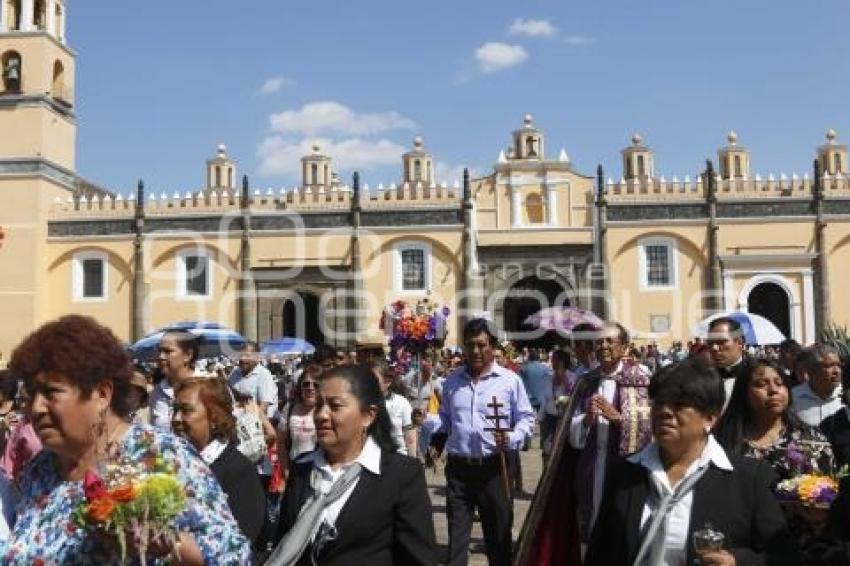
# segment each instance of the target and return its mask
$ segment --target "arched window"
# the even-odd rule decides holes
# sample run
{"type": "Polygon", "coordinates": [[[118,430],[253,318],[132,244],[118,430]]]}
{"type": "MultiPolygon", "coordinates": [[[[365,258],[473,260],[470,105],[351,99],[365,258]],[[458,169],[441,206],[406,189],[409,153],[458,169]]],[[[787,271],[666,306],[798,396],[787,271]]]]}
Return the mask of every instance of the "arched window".
{"type": "Polygon", "coordinates": [[[734,157],[734,173],[735,177],[743,177],[742,173],[741,160],[740,156],[736,155],[734,157]]]}
{"type": "Polygon", "coordinates": [[[0,57],[0,64],[2,64],[2,76],[4,92],[8,94],[17,94],[21,92],[22,76],[22,59],[20,54],[15,51],[8,51],[0,57]]]}
{"type": "Polygon", "coordinates": [[[46,31],[47,17],[46,0],[35,0],[34,4],[33,23],[36,30],[46,31]]]}
{"type": "Polygon", "coordinates": [[[70,102],[64,92],[64,67],[60,60],[55,60],[53,67],[53,78],[51,94],[54,98],[70,102]]]}
{"type": "Polygon", "coordinates": [[[526,153],[527,157],[537,157],[537,151],[535,145],[535,139],[533,136],[529,136],[526,140],[526,153]]]}
{"type": "Polygon", "coordinates": [[[63,40],[62,33],[62,7],[57,4],[55,8],[54,21],[54,27],[56,36],[61,40],[63,40]]]}
{"type": "Polygon", "coordinates": [[[318,184],[318,165],[314,163],[315,164],[311,164],[311,182],[310,184],[314,185],[318,184]]]}
{"type": "Polygon", "coordinates": [[[835,153],[833,157],[834,163],[834,173],[842,173],[841,160],[841,156],[839,153],[835,153]]]}
{"type": "Polygon", "coordinates": [[[21,19],[22,13],[21,4],[21,0],[7,0],[6,8],[7,6],[6,20],[9,30],[14,31],[21,31],[21,19]]]}
{"type": "Polygon", "coordinates": [[[637,155],[637,173],[639,177],[643,177],[646,175],[645,168],[645,163],[643,155],[637,155]]]}
{"type": "Polygon", "coordinates": [[[413,177],[415,181],[418,181],[422,179],[422,171],[421,162],[419,159],[415,159],[417,160],[414,160],[414,177],[413,177]]]}
{"type": "Polygon", "coordinates": [[[529,224],[539,224],[544,222],[544,209],[542,195],[535,193],[530,195],[526,199],[526,213],[529,224]]]}
{"type": "Polygon", "coordinates": [[[216,166],[215,169],[215,187],[220,187],[222,186],[221,182],[222,178],[222,175],[221,166],[216,166]]]}

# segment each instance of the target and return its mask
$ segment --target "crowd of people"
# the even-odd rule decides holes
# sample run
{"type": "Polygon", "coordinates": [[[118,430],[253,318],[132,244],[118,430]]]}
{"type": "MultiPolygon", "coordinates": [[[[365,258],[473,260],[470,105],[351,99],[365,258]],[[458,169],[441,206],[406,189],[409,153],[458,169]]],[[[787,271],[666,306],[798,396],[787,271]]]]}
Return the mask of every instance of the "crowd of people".
{"type": "Polygon", "coordinates": [[[706,338],[668,348],[634,346],[626,328],[614,322],[575,326],[568,343],[548,351],[505,344],[491,322],[476,318],[465,325],[460,348],[419,352],[410,366],[394,365],[381,355],[319,347],[313,355],[266,359],[250,341],[236,356],[200,360],[201,338],[187,331],[165,332],[155,360],[133,360],[111,331],[87,317],[67,316],[39,327],[16,348],[0,378],[0,564],[118,564],[131,548],[145,564],[467,564],[473,521],[480,520],[488,563],[620,565],[741,564],[847,564],[850,560],[850,479],[841,479],[841,491],[828,514],[782,504],[775,493],[779,482],[810,472],[839,477],[850,461],[850,375],[836,349],[821,343],[804,348],[789,340],[774,348],[746,346],[738,322],[724,317],[713,321],[706,338]],[[179,483],[186,500],[167,530],[145,545],[136,531],[120,544],[106,533],[109,525],[80,519],[79,507],[90,498],[91,479],[118,462],[163,462],[179,483]],[[528,530],[520,555],[514,553],[514,498],[526,496],[520,454],[538,436],[548,483],[534,497],[538,522],[528,530]],[[424,470],[444,463],[449,548],[439,552],[424,470]],[[703,530],[720,537],[722,544],[698,549],[694,537],[703,530]]]}

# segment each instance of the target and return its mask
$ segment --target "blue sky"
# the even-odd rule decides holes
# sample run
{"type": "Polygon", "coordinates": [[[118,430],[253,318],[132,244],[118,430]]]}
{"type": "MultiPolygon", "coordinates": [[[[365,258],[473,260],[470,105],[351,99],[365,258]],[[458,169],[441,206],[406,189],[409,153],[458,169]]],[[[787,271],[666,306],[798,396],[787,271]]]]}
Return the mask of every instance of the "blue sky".
{"type": "Polygon", "coordinates": [[[401,152],[419,134],[451,181],[463,165],[487,174],[527,111],[545,132],[549,158],[564,146],[578,171],[591,174],[599,162],[613,178],[621,175],[619,151],[637,130],[656,151],[656,174],[692,176],[723,143],[730,128],[737,131],[740,143],[753,151],[753,173],[802,173],[810,168],[815,149],[829,126],[839,131],[839,140],[850,141],[850,36],[847,32],[850,4],[844,0],[821,0],[809,3],[785,0],[641,1],[525,1],[467,0],[419,2],[379,0],[307,2],[264,0],[229,2],[205,0],[150,0],[146,2],[75,1],[69,4],[68,42],[78,54],[76,93],[79,113],[78,172],[109,188],[128,192],[140,176],[155,190],[191,190],[203,185],[204,163],[222,140],[255,186],[292,187],[299,179],[298,158],[314,138],[323,139],[345,180],[358,167],[369,184],[399,181],[401,152]]]}

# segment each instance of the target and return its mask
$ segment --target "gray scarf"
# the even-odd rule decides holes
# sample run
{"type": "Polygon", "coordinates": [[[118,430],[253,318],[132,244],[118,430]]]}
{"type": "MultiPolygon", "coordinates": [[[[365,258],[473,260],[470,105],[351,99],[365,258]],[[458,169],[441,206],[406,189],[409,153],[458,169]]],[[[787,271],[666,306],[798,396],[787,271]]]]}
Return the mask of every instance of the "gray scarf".
{"type": "Polygon", "coordinates": [[[659,566],[663,564],[668,515],[672,510],[694,487],[711,465],[710,461],[699,468],[691,475],[683,480],[668,495],[662,495],[664,491],[661,481],[651,473],[649,475],[652,491],[649,498],[654,504],[655,509],[646,524],[637,556],[634,562],[634,566],[659,566]]]}
{"type": "Polygon", "coordinates": [[[269,566],[291,566],[296,564],[320,526],[319,519],[323,510],[343,496],[359,477],[362,468],[360,463],[354,462],[333,484],[327,493],[322,493],[319,489],[321,481],[320,471],[316,468],[312,469],[310,482],[314,495],[304,504],[293,526],[277,546],[265,564],[269,566]]]}

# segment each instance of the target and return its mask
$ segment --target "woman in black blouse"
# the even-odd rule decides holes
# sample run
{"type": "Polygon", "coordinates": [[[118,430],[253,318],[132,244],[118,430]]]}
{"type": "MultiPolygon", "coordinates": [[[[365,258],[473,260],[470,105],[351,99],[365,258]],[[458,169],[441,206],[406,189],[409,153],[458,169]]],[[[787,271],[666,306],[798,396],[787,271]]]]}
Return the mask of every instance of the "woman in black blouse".
{"type": "Polygon", "coordinates": [[[298,458],[290,474],[281,505],[279,536],[283,538],[266,565],[375,566],[393,565],[426,566],[436,564],[436,548],[432,512],[423,469],[417,460],[397,453],[398,446],[391,435],[391,424],[377,380],[365,366],[336,366],[322,374],[314,417],[319,449],[298,458]]]}
{"type": "Polygon", "coordinates": [[[831,473],[834,468],[833,452],[825,436],[815,428],[805,424],[792,412],[792,398],[789,379],[773,361],[760,359],[753,361],[747,373],[736,382],[726,411],[715,429],[715,435],[722,446],[728,451],[769,462],[776,473],[775,483],[805,473],[831,473]]]}
{"type": "Polygon", "coordinates": [[[228,505],[245,537],[254,543],[261,531],[265,517],[266,501],[264,491],[255,467],[237,448],[235,419],[233,415],[233,403],[230,391],[225,381],[218,378],[190,378],[179,385],[175,392],[172,419],[173,432],[185,438],[194,445],[215,476],[228,498],[228,505]]]}

